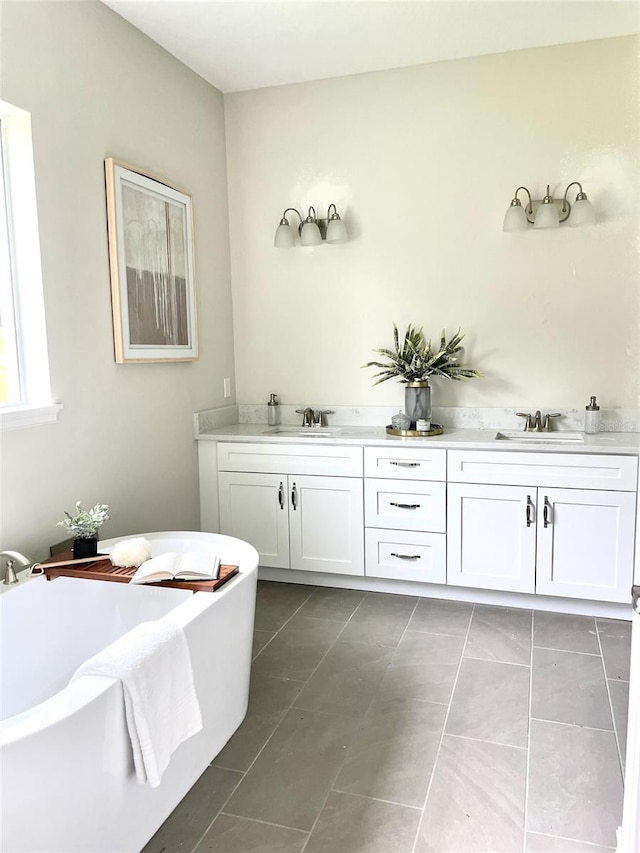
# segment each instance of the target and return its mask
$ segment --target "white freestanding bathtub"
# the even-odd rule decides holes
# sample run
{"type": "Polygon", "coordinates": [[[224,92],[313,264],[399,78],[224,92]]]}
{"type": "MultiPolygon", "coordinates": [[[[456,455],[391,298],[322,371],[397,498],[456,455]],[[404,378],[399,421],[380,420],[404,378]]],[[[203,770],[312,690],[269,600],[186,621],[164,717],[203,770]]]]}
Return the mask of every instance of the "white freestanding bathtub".
{"type": "MultiPolygon", "coordinates": [[[[258,555],[253,547],[237,539],[216,534],[179,532],[143,534],[152,544],[153,553],[202,550],[219,553],[223,562],[240,565],[240,575],[212,593],[66,578],[47,581],[42,576],[22,583],[0,597],[0,625],[2,646],[0,747],[1,795],[0,850],[7,853],[138,853],[230,738],[245,716],[248,699],[258,555]],[[178,747],[157,789],[137,783],[125,720],[122,688],[116,680],[86,676],[67,684],[80,663],[142,622],[160,618],[171,611],[172,619],[184,629],[191,654],[195,684],[203,719],[203,730],[178,747]]],[[[100,543],[101,553],[110,550],[118,539],[100,543]]]]}

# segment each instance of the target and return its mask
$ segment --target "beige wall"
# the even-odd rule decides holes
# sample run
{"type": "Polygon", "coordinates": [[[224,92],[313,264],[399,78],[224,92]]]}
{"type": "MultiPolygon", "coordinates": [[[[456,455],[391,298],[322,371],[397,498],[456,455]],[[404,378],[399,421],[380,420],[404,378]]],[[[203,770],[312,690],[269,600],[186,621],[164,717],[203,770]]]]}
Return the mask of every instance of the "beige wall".
{"type": "Polygon", "coordinates": [[[319,404],[401,404],[403,394],[396,382],[372,388],[371,371],[361,369],[375,347],[391,345],[392,322],[422,324],[430,335],[460,327],[467,333],[467,361],[487,378],[466,383],[434,383],[439,404],[540,407],[580,407],[595,393],[605,407],[638,406],[638,213],[633,206],[638,172],[638,93],[637,40],[631,37],[488,56],[225,96],[237,384],[239,402],[261,402],[276,390],[284,402],[319,404]],[[502,218],[516,187],[524,183],[541,199],[547,181],[560,195],[569,181],[581,180],[601,219],[595,228],[502,234],[502,218]],[[324,212],[331,201],[343,212],[353,239],[346,245],[276,251],[271,243],[284,207],[316,205],[324,212]]]}
{"type": "Polygon", "coordinates": [[[624,38],[465,60],[226,96],[220,94],[99,2],[2,2],[2,98],[32,112],[46,309],[54,399],[65,404],[58,424],[2,434],[2,547],[19,548],[38,557],[63,534],[54,524],[75,501],[110,503],[113,514],[106,536],[153,529],[196,528],[198,523],[196,454],[190,426],[193,411],[223,404],[222,379],[234,374],[225,163],[225,113],[238,401],[258,403],[277,390],[283,402],[401,405],[401,390],[395,383],[372,388],[369,371],[360,369],[375,347],[391,343],[391,321],[421,323],[431,335],[460,325],[467,333],[467,360],[487,375],[482,381],[437,386],[437,402],[452,405],[580,406],[594,392],[605,406],[638,406],[637,185],[637,40],[624,38]],[[109,155],[164,176],[193,191],[201,357],[195,364],[115,365],[113,355],[103,169],[109,155]],[[559,189],[572,179],[582,180],[601,217],[594,229],[504,235],[500,222],[514,188],[523,182],[541,194],[546,180],[559,189]],[[283,207],[313,204],[324,210],[332,200],[345,215],[353,239],[347,245],[278,252],[271,245],[283,207]]]}
{"type": "Polygon", "coordinates": [[[2,98],[32,112],[43,271],[53,396],[65,406],[57,424],[5,432],[2,436],[2,548],[18,548],[38,558],[49,544],[65,537],[55,523],[79,499],[87,507],[99,501],[111,504],[113,520],[104,528],[105,535],[198,527],[198,481],[192,415],[195,410],[222,404],[223,377],[233,377],[233,368],[223,96],[99,2],[2,2],[2,98]],[[121,365],[114,364],[103,162],[108,155],[145,168],[189,189],[193,194],[201,358],[193,364],[121,365]]]}

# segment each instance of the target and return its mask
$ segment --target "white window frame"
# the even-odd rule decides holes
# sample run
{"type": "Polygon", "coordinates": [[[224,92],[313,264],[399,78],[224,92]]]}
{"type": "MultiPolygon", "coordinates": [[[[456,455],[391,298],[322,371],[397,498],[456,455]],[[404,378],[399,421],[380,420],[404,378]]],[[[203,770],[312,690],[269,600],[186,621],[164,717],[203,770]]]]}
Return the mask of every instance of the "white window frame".
{"type": "MultiPolygon", "coordinates": [[[[20,376],[20,400],[0,405],[0,429],[3,430],[54,422],[63,406],[52,402],[50,380],[36,198],[35,177],[31,131],[31,117],[28,112],[0,100],[0,131],[2,138],[2,161],[4,196],[0,201],[6,211],[9,259],[15,323],[14,330],[20,376]]],[[[10,320],[3,315],[3,324],[10,320]]]]}

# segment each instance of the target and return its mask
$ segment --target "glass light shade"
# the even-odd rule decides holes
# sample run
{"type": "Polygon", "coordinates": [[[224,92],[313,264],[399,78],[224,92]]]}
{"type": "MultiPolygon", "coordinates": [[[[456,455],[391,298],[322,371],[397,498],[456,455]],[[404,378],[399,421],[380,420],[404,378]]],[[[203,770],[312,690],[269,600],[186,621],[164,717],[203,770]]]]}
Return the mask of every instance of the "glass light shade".
{"type": "Polygon", "coordinates": [[[321,233],[316,223],[312,221],[305,220],[302,227],[301,236],[301,246],[313,246],[320,245],[322,241],[321,233]]]}
{"type": "Polygon", "coordinates": [[[579,198],[575,201],[571,209],[571,213],[568,221],[571,226],[576,227],[596,224],[595,223],[596,220],[594,208],[586,197],[581,199],[579,198]]]}
{"type": "Polygon", "coordinates": [[[328,223],[326,233],[326,242],[331,243],[340,243],[348,241],[348,236],[346,228],[340,217],[335,218],[331,218],[328,223]]]}
{"type": "Polygon", "coordinates": [[[284,224],[281,223],[276,230],[274,238],[274,247],[279,248],[292,248],[295,244],[295,240],[293,231],[288,223],[284,224]]]}
{"type": "Polygon", "coordinates": [[[516,205],[510,205],[506,212],[503,223],[503,232],[507,232],[522,231],[528,229],[528,223],[525,211],[521,204],[516,205]]]}
{"type": "Polygon", "coordinates": [[[535,216],[534,225],[534,229],[542,229],[559,228],[559,216],[557,208],[553,200],[548,202],[544,202],[539,206],[535,216]]]}

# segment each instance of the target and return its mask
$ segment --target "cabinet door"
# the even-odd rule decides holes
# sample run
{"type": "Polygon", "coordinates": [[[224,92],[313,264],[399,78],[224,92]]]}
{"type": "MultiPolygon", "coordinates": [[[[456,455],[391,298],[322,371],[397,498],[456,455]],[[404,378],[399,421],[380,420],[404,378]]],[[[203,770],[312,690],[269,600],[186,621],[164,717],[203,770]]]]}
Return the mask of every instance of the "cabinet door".
{"type": "Polygon", "coordinates": [[[237,472],[219,472],[220,529],[222,533],[247,541],[256,548],[260,556],[260,565],[281,568],[289,568],[289,533],[287,487],[287,477],[270,474],[252,474],[237,472]]]}
{"type": "Polygon", "coordinates": [[[448,484],[448,504],[447,583],[460,586],[532,593],[534,589],[536,544],[535,510],[536,488],[463,484],[448,484]]]}
{"type": "Polygon", "coordinates": [[[628,602],[633,572],[635,509],[635,495],[631,493],[591,490],[552,489],[539,488],[538,493],[538,561],[536,581],[536,593],[624,603],[628,602]]]}
{"type": "Polygon", "coordinates": [[[322,572],[364,575],[363,488],[361,478],[305,476],[289,475],[289,508],[291,568],[322,572]]]}

